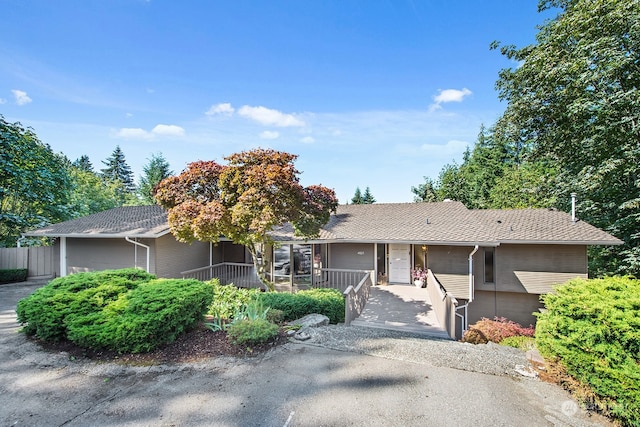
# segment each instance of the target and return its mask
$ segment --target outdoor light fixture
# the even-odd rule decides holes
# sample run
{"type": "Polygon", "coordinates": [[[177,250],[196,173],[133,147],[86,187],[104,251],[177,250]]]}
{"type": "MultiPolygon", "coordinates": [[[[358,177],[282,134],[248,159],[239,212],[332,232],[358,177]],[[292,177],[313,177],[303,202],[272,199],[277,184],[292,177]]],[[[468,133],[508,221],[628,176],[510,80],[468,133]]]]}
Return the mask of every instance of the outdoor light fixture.
{"type": "Polygon", "coordinates": [[[422,245],[421,249],[422,249],[423,252],[426,252],[427,251],[427,247],[426,245],[422,245]]]}

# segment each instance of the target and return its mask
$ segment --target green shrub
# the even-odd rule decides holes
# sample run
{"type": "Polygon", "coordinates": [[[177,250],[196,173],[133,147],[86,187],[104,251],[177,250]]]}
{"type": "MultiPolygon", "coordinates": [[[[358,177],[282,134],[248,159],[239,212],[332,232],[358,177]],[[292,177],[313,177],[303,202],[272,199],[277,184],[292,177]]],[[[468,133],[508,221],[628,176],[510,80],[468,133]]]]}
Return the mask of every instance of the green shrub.
{"type": "Polygon", "coordinates": [[[19,282],[26,281],[28,273],[28,269],[0,269],[0,284],[19,282]]]}
{"type": "Polygon", "coordinates": [[[500,345],[516,348],[525,351],[531,350],[535,349],[535,338],[528,336],[519,335],[517,336],[513,336],[507,337],[500,341],[500,345]]]}
{"type": "Polygon", "coordinates": [[[557,292],[543,297],[547,310],[538,315],[536,338],[537,347],[543,355],[559,362],[571,376],[587,386],[598,396],[596,403],[606,412],[626,425],[640,426],[640,281],[627,277],[617,277],[591,280],[575,279],[557,288],[557,292]]]}
{"type": "Polygon", "coordinates": [[[331,323],[337,323],[344,322],[345,307],[344,297],[340,291],[335,289],[312,289],[298,292],[294,294],[288,293],[269,292],[257,294],[257,297],[264,305],[276,310],[282,311],[284,320],[289,321],[297,319],[311,313],[317,313],[325,315],[329,318],[331,323]]]}
{"type": "Polygon", "coordinates": [[[266,320],[267,320],[272,323],[277,324],[284,322],[284,314],[282,310],[275,309],[271,309],[267,312],[266,316],[266,320]]]}
{"type": "Polygon", "coordinates": [[[18,322],[23,324],[23,331],[29,335],[34,335],[43,340],[55,341],[65,339],[67,334],[67,317],[71,315],[86,315],[98,311],[143,282],[151,280],[154,276],[143,271],[135,269],[125,269],[86,273],[80,273],[55,279],[29,296],[19,301],[16,309],[18,322]]]}
{"type": "Polygon", "coordinates": [[[485,344],[489,342],[499,343],[506,338],[516,336],[524,336],[533,337],[535,332],[533,325],[526,328],[519,324],[502,317],[497,317],[492,320],[484,318],[469,327],[465,332],[461,341],[476,344],[485,344]]]}
{"type": "Polygon", "coordinates": [[[235,314],[243,309],[261,291],[258,289],[244,289],[238,288],[233,285],[221,285],[218,279],[214,279],[208,282],[213,287],[213,299],[207,314],[221,320],[231,320],[235,314]]]}
{"type": "Polygon", "coordinates": [[[124,353],[135,353],[152,351],[160,345],[172,342],[181,334],[199,322],[209,307],[213,294],[211,286],[196,280],[168,279],[157,279],[142,284],[105,307],[99,312],[94,312],[84,315],[73,315],[68,318],[68,338],[80,346],[97,349],[109,349],[124,353]]]}
{"type": "Polygon", "coordinates": [[[235,322],[228,326],[227,331],[228,335],[233,343],[240,345],[253,345],[263,343],[278,335],[278,326],[264,319],[256,318],[258,319],[245,319],[235,322]]]}
{"type": "Polygon", "coordinates": [[[180,334],[200,321],[210,305],[213,294],[212,285],[194,280],[170,279],[157,279],[152,275],[139,270],[125,269],[91,273],[81,273],[57,279],[20,301],[17,308],[18,321],[24,325],[23,330],[30,335],[35,335],[44,340],[54,340],[68,339],[81,346],[97,349],[108,349],[120,352],[140,352],[151,351],[159,345],[173,341],[180,334]]]}

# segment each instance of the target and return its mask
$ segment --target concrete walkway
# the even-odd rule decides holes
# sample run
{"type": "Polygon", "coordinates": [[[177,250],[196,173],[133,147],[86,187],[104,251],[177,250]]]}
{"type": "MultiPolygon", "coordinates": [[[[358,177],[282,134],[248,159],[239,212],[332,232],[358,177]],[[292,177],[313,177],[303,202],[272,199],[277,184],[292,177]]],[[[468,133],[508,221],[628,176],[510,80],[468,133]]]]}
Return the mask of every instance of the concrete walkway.
{"type": "Polygon", "coordinates": [[[352,325],[413,332],[439,338],[449,339],[448,335],[438,322],[426,289],[420,288],[410,285],[393,284],[389,285],[373,286],[370,291],[370,296],[361,315],[353,321],[352,325]]]}

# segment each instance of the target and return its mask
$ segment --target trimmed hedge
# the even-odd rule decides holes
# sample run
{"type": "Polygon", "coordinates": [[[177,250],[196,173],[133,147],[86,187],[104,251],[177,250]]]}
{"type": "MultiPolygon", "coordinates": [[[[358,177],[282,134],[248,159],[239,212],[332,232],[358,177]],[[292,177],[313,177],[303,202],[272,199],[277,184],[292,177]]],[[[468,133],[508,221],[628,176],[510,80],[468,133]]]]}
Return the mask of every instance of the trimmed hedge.
{"type": "Polygon", "coordinates": [[[331,323],[339,323],[344,322],[345,308],[345,302],[343,294],[339,290],[333,289],[312,289],[296,292],[298,293],[287,293],[269,292],[258,294],[257,297],[264,305],[273,309],[282,311],[284,321],[291,321],[312,313],[317,313],[325,315],[329,318],[331,323]]]}
{"type": "Polygon", "coordinates": [[[556,294],[548,294],[542,297],[548,311],[538,314],[536,329],[536,344],[541,353],[547,357],[555,359],[564,366],[570,375],[590,388],[598,397],[597,403],[600,408],[626,425],[640,426],[640,281],[626,276],[592,280],[576,279],[558,287],[556,294]]]}
{"type": "Polygon", "coordinates": [[[28,273],[28,269],[0,269],[0,284],[12,283],[17,282],[22,282],[27,280],[28,273]]]}
{"type": "Polygon", "coordinates": [[[55,279],[29,296],[19,301],[16,309],[18,322],[23,324],[23,331],[28,335],[34,335],[41,339],[48,341],[59,341],[67,338],[67,317],[71,315],[87,315],[98,312],[102,309],[142,283],[156,278],[152,275],[137,269],[124,269],[120,270],[108,270],[97,272],[79,273],[55,279]]]}
{"type": "Polygon", "coordinates": [[[81,346],[96,349],[107,349],[119,352],[148,352],[162,344],[172,342],[179,334],[192,327],[204,316],[213,296],[213,290],[211,285],[195,280],[169,279],[157,279],[152,275],[137,269],[124,269],[90,273],[81,273],[57,279],[20,301],[17,308],[18,321],[24,325],[23,329],[25,333],[36,336],[44,340],[58,340],[67,339],[81,346]]]}
{"type": "Polygon", "coordinates": [[[168,279],[157,279],[140,285],[104,307],[101,311],[83,315],[72,315],[67,318],[68,338],[80,346],[97,349],[109,349],[124,353],[138,353],[151,351],[163,344],[172,342],[182,333],[192,328],[202,319],[208,308],[214,293],[210,285],[196,280],[168,279]]]}

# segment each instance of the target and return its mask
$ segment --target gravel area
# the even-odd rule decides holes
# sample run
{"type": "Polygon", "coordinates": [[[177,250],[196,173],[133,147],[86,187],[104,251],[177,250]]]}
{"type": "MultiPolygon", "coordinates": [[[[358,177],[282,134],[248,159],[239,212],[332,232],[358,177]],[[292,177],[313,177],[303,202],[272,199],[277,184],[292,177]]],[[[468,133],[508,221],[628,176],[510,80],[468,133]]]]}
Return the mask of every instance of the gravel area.
{"type": "Polygon", "coordinates": [[[496,375],[522,376],[518,371],[533,372],[524,351],[491,343],[484,345],[477,345],[427,337],[411,333],[358,326],[330,325],[305,330],[311,337],[304,344],[320,346],[336,350],[346,351],[440,367],[446,367],[468,371],[496,375]]]}

